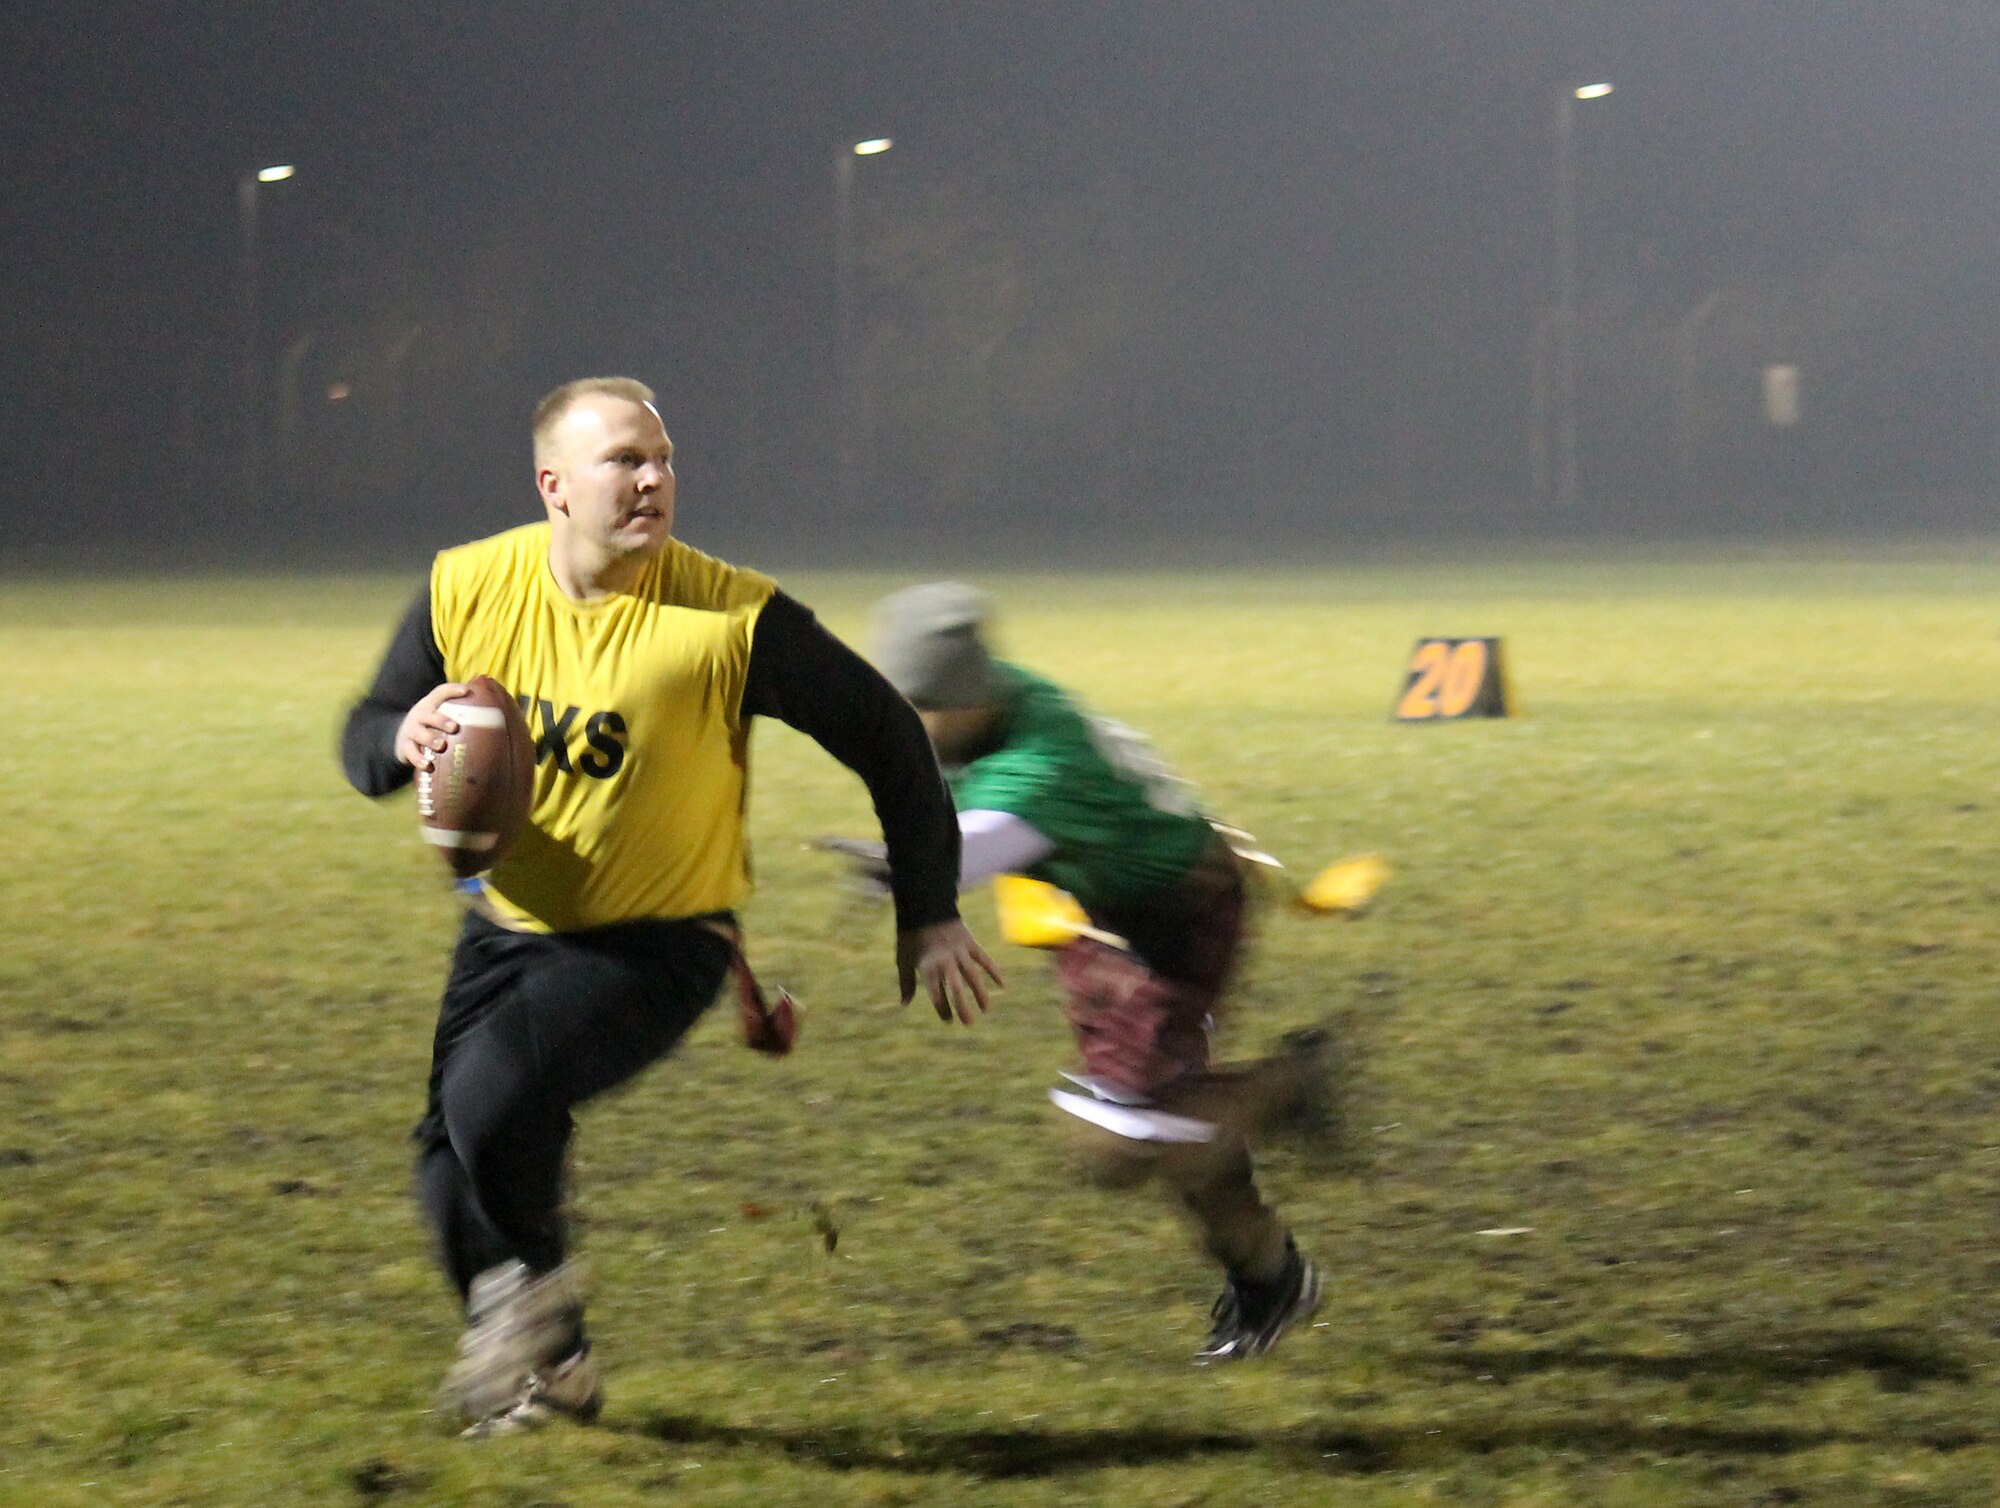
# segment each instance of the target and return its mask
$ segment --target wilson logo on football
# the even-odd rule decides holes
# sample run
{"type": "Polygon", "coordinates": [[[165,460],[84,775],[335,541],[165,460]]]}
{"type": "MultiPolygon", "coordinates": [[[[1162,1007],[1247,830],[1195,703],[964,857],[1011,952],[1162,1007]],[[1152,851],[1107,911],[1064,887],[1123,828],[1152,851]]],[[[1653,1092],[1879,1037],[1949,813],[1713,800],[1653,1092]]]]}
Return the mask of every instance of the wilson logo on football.
{"type": "Polygon", "coordinates": [[[502,858],[525,825],[532,798],[535,763],[534,739],[518,704],[496,681],[483,674],[468,681],[468,695],[439,708],[457,725],[429,772],[418,772],[417,803],[421,834],[442,856],[455,877],[464,879],[485,871],[502,858]]]}

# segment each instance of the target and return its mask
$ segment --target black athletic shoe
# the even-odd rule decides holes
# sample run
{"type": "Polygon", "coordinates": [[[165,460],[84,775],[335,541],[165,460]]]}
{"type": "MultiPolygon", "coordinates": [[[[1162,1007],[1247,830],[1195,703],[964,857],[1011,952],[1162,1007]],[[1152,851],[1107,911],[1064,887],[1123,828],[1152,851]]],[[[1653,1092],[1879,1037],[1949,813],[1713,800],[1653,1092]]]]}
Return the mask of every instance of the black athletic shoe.
{"type": "Polygon", "coordinates": [[[1286,1265],[1278,1278],[1268,1285],[1250,1285],[1232,1277],[1212,1308],[1213,1331],[1193,1358],[1198,1366],[1254,1358],[1269,1350],[1288,1329],[1317,1311],[1321,1295],[1321,1281],[1315,1266],[1288,1243],[1286,1265]]]}

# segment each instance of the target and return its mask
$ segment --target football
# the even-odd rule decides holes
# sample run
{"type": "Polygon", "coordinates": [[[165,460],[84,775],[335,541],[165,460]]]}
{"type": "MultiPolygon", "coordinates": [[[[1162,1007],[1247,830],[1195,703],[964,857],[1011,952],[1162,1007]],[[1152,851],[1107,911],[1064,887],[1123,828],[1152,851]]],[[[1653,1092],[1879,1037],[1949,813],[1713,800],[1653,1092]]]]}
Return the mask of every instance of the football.
{"type": "Polygon", "coordinates": [[[532,798],[535,752],[533,736],[516,700],[491,676],[472,677],[468,696],[441,705],[459,728],[434,757],[432,770],[416,772],[416,797],[421,835],[442,855],[456,878],[468,878],[487,870],[507,852],[526,820],[532,798]]]}

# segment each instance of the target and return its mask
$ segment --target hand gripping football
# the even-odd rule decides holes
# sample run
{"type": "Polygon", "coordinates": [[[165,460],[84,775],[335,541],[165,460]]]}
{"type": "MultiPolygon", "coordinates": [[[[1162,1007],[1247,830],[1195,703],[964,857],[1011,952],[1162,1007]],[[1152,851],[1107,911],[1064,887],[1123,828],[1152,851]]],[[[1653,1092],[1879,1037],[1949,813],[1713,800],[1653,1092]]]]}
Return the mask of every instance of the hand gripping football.
{"type": "Polygon", "coordinates": [[[483,674],[470,679],[468,696],[443,704],[441,710],[458,723],[458,732],[447,737],[445,748],[434,755],[431,770],[416,772],[416,796],[421,835],[443,856],[456,878],[468,878],[490,868],[507,852],[526,820],[532,798],[535,752],[533,736],[517,703],[497,681],[483,674]]]}

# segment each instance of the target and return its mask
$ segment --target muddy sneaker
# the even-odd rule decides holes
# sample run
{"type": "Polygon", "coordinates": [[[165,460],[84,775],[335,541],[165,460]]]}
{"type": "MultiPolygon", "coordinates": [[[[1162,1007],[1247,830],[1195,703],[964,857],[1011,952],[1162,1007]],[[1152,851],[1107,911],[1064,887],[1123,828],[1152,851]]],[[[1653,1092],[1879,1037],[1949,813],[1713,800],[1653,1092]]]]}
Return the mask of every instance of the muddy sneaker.
{"type": "Polygon", "coordinates": [[[523,1389],[511,1403],[472,1424],[462,1435],[469,1439],[483,1439],[525,1432],[561,1417],[588,1424],[601,1413],[603,1398],[601,1381],[588,1344],[581,1349],[551,1366],[531,1372],[523,1389]]]}
{"type": "Polygon", "coordinates": [[[1288,1243],[1286,1264],[1279,1277],[1267,1285],[1253,1285],[1231,1278],[1212,1309],[1212,1332],[1194,1357],[1196,1364],[1205,1365],[1251,1358],[1266,1353],[1289,1328],[1315,1313],[1321,1297],[1321,1282],[1315,1266],[1288,1243]]]}
{"type": "Polygon", "coordinates": [[[459,1357],[443,1380],[443,1405],[477,1424],[515,1407],[525,1396],[535,1375],[552,1367],[561,1358],[588,1354],[582,1346],[582,1306],[567,1267],[536,1278],[517,1260],[483,1272],[474,1281],[468,1299],[468,1327],[459,1343],[459,1357]]]}

